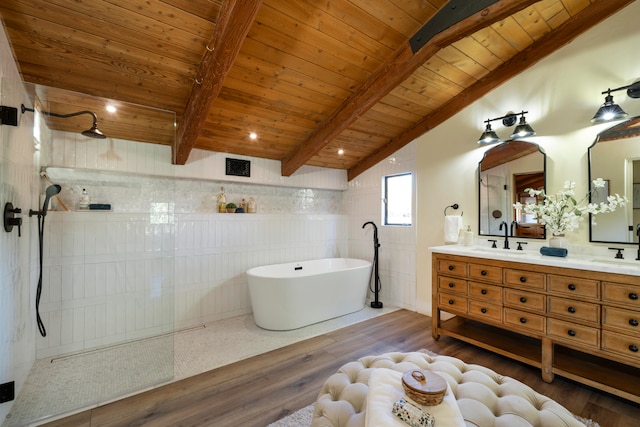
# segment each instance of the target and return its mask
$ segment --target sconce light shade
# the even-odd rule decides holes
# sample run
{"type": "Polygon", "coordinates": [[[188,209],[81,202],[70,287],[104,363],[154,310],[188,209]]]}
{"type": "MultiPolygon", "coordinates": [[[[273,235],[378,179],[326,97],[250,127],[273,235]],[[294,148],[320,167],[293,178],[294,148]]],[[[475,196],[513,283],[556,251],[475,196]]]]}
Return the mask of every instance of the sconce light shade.
{"type": "Polygon", "coordinates": [[[491,126],[488,119],[487,124],[485,131],[481,134],[481,135],[477,142],[479,144],[485,145],[492,144],[496,143],[500,141],[500,139],[496,133],[496,132],[492,130],[491,126]]]}
{"type": "Polygon", "coordinates": [[[613,102],[613,97],[608,90],[605,100],[604,104],[599,108],[594,116],[591,120],[592,123],[602,123],[614,120],[618,120],[626,117],[627,113],[617,104],[613,102]]]}
{"type": "Polygon", "coordinates": [[[536,133],[532,127],[527,123],[523,112],[522,114],[519,123],[516,127],[511,135],[512,139],[534,136],[536,133]]]}

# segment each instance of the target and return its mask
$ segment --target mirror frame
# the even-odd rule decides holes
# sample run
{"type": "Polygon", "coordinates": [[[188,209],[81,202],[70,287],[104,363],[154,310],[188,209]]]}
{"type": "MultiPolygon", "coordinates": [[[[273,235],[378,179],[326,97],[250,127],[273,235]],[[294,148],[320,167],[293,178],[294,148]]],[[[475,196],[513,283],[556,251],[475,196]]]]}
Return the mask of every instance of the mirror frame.
{"type": "MultiPolygon", "coordinates": [[[[477,174],[478,188],[478,236],[497,237],[502,237],[502,235],[481,233],[481,222],[481,211],[482,171],[483,173],[482,163],[491,151],[500,147],[504,148],[507,144],[514,143],[527,143],[536,148],[532,150],[523,155],[509,156],[501,161],[492,163],[490,167],[483,170],[487,170],[500,165],[517,159],[536,152],[542,154],[543,167],[544,187],[546,192],[547,174],[547,158],[546,154],[540,145],[534,142],[519,140],[507,140],[490,148],[484,152],[482,157],[478,164],[478,170],[477,174]]],[[[517,236],[518,239],[529,239],[542,240],[546,239],[546,226],[542,226],[543,230],[542,237],[521,236],[517,236]]]]}
{"type": "MultiPolygon", "coordinates": [[[[592,175],[592,150],[599,142],[630,138],[640,136],[640,116],[636,116],[627,119],[608,128],[600,132],[596,137],[594,141],[588,148],[588,177],[587,188],[591,188],[591,183],[594,178],[592,175]]],[[[637,245],[637,242],[629,242],[598,240],[594,240],[593,235],[592,214],[589,214],[589,242],[596,243],[621,244],[628,244],[637,245]]],[[[589,196],[589,202],[591,202],[591,193],[589,196]]]]}

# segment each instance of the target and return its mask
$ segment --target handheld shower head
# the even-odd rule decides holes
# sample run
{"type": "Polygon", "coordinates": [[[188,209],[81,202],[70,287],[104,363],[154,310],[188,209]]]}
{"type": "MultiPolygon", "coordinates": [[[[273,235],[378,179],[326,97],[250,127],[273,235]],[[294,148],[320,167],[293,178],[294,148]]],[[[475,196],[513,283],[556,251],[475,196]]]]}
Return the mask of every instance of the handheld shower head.
{"type": "Polygon", "coordinates": [[[45,200],[42,209],[42,216],[46,216],[47,211],[50,198],[60,193],[61,189],[61,186],[57,184],[54,184],[48,187],[47,188],[45,194],[45,200]]]}

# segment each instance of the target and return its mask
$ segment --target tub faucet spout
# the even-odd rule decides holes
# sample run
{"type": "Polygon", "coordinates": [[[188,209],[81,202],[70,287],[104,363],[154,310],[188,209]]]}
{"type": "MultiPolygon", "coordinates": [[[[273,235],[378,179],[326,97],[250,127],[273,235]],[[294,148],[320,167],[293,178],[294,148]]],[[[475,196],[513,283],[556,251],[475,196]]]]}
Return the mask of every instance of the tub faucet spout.
{"type": "Polygon", "coordinates": [[[374,295],[374,301],[371,302],[371,308],[383,308],[383,303],[379,299],[379,294],[381,287],[379,276],[378,265],[378,249],[380,246],[378,239],[377,232],[377,226],[373,221],[369,221],[364,223],[362,227],[363,229],[369,224],[373,225],[374,231],[374,236],[373,240],[374,246],[374,257],[373,261],[374,271],[374,285],[373,289],[374,295]]]}

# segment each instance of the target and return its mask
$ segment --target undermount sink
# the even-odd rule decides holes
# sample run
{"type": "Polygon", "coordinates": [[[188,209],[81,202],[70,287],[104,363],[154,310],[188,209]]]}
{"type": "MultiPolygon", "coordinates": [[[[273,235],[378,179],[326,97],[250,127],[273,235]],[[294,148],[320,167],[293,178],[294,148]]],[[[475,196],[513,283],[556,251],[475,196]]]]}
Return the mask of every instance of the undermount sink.
{"type": "Polygon", "coordinates": [[[588,260],[594,262],[612,264],[620,264],[640,267],[640,261],[639,261],[632,257],[623,259],[611,257],[595,257],[588,260]]]}
{"type": "Polygon", "coordinates": [[[472,247],[470,251],[478,252],[494,254],[507,255],[523,255],[529,253],[523,250],[517,250],[513,248],[506,250],[501,247],[496,248],[482,247],[472,247]]]}

